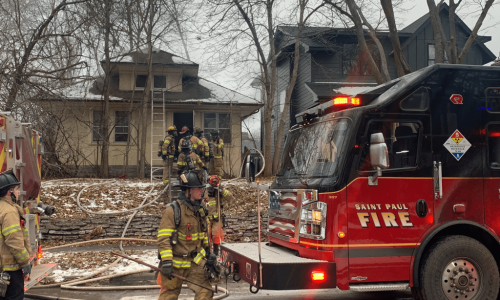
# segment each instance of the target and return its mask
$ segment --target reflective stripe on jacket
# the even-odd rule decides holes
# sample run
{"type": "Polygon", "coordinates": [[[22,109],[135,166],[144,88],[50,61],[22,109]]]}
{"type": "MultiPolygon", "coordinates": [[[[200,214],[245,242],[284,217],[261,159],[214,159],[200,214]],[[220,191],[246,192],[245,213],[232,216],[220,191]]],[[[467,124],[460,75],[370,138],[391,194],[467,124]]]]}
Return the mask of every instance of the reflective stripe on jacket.
{"type": "MultiPolygon", "coordinates": [[[[217,195],[216,193],[214,197],[208,197],[208,201],[207,205],[208,213],[209,216],[214,218],[218,218],[218,208],[217,195]]],[[[220,192],[221,208],[233,199],[232,193],[228,190],[223,188],[220,192]]]]}
{"type": "Polygon", "coordinates": [[[21,228],[21,219],[24,220],[24,214],[21,208],[10,199],[1,196],[0,201],[0,259],[4,271],[15,271],[28,264],[32,255],[32,250],[29,242],[29,238],[27,228],[21,228]]]}
{"type": "Polygon", "coordinates": [[[192,262],[199,264],[206,254],[204,248],[208,246],[208,237],[202,229],[201,218],[198,213],[196,213],[188,206],[178,199],[181,210],[181,218],[178,230],[178,240],[176,245],[172,246],[170,240],[175,230],[174,212],[171,206],[167,207],[163,214],[158,233],[158,248],[160,255],[162,261],[168,260],[172,260],[174,268],[189,268],[192,262]],[[193,250],[197,253],[195,257],[191,257],[193,250]]]}

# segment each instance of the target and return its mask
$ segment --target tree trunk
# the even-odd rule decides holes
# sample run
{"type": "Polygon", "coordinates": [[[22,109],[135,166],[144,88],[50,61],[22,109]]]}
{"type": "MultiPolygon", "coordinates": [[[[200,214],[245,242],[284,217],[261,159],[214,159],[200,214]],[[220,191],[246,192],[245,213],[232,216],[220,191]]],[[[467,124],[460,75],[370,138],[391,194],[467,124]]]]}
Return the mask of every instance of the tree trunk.
{"type": "MultiPolygon", "coordinates": [[[[390,74],[389,74],[387,62],[385,54],[385,51],[379,39],[377,38],[375,29],[369,23],[365,18],[360,8],[356,5],[358,14],[362,20],[363,24],[368,27],[369,31],[369,35],[370,37],[375,43],[379,51],[379,54],[381,62],[381,72],[384,78],[384,82],[387,82],[391,80],[390,74]]],[[[371,56],[370,52],[367,53],[371,56]]]]}
{"type": "Polygon", "coordinates": [[[434,35],[435,57],[435,63],[444,63],[444,51],[443,42],[446,36],[441,36],[441,31],[440,26],[442,29],[438,8],[433,0],[426,0],[429,8],[431,23],[433,30],[434,35]]]}
{"type": "Polygon", "coordinates": [[[360,48],[360,51],[366,53],[368,58],[368,66],[378,84],[381,84],[385,82],[384,79],[371,55],[367,44],[364,35],[364,31],[362,26],[362,22],[358,13],[356,9],[356,5],[353,0],[345,0],[348,6],[351,13],[352,19],[355,25],[355,30],[358,41],[358,44],[360,48]]]}
{"type": "Polygon", "coordinates": [[[401,47],[397,29],[395,19],[393,8],[392,0],[381,0],[381,4],[385,14],[388,23],[389,31],[389,37],[391,40],[393,46],[394,56],[398,77],[404,76],[405,75],[411,73],[411,69],[408,64],[405,58],[401,47]]]}
{"type": "Polygon", "coordinates": [[[109,131],[109,122],[110,118],[109,101],[110,91],[109,93],[111,71],[110,66],[110,48],[109,44],[111,28],[111,24],[110,20],[111,16],[111,12],[112,0],[104,0],[105,18],[105,45],[104,49],[105,57],[105,75],[103,88],[104,96],[103,114],[102,123],[102,137],[101,160],[100,173],[102,178],[109,178],[109,142],[110,138],[109,131]]]}
{"type": "Polygon", "coordinates": [[[456,25],[455,23],[456,9],[462,0],[459,0],[459,2],[455,4],[455,0],[450,0],[449,9],[449,16],[450,38],[450,53],[449,62],[455,65],[458,61],[456,43],[456,25]]]}
{"type": "Polygon", "coordinates": [[[464,60],[467,53],[477,37],[477,34],[482,25],[483,22],[486,16],[494,1],[495,0],[488,0],[486,3],[484,8],[482,12],[475,25],[475,26],[466,42],[458,58],[458,63],[461,64],[464,60]]]}

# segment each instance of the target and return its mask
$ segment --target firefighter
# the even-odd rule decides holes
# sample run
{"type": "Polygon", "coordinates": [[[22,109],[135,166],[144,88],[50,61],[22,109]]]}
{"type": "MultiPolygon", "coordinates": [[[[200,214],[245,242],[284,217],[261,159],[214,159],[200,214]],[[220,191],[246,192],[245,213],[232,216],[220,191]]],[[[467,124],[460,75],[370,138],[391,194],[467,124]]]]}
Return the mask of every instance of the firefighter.
{"type": "Polygon", "coordinates": [[[203,169],[207,170],[199,156],[195,153],[192,152],[191,144],[189,140],[184,140],[181,145],[181,153],[178,158],[177,165],[177,171],[179,175],[184,171],[192,170],[196,169],[199,170],[203,169]]]}
{"type": "Polygon", "coordinates": [[[203,147],[203,142],[197,137],[190,134],[190,130],[187,126],[183,126],[182,131],[179,133],[185,135],[180,139],[178,148],[180,153],[181,151],[181,145],[183,141],[188,140],[190,141],[193,149],[193,152],[197,154],[197,155],[201,155],[201,151],[203,147]]]}
{"type": "MultiPolygon", "coordinates": [[[[181,291],[183,281],[171,275],[175,274],[182,276],[189,280],[210,288],[211,284],[204,269],[209,270],[215,268],[216,262],[215,256],[211,253],[206,261],[205,258],[210,251],[207,233],[206,212],[201,200],[204,193],[206,179],[203,172],[197,171],[188,171],[181,175],[179,180],[181,189],[178,200],[167,207],[163,214],[158,233],[158,248],[161,260],[161,271],[156,281],[161,287],[160,294],[158,300],[177,299],[181,291]],[[179,216],[176,218],[176,208],[179,216]]],[[[212,299],[212,291],[187,283],[188,287],[195,292],[195,299],[212,299]]]]}
{"type": "Polygon", "coordinates": [[[211,240],[213,244],[214,253],[217,255],[219,254],[219,246],[224,239],[223,227],[225,227],[225,216],[222,211],[224,205],[231,201],[233,198],[232,194],[229,190],[220,187],[220,177],[216,175],[210,175],[209,182],[210,186],[207,191],[208,196],[207,201],[208,217],[210,221],[211,235],[211,240]],[[219,218],[219,199],[220,201],[220,216],[219,218]]]}
{"type": "Polygon", "coordinates": [[[223,162],[224,150],[223,151],[224,144],[223,140],[219,137],[219,131],[214,129],[211,133],[211,138],[212,150],[214,157],[210,162],[210,174],[221,176],[223,175],[222,166],[223,166],[223,162]]]}
{"type": "Polygon", "coordinates": [[[172,170],[172,166],[175,152],[175,138],[178,134],[177,133],[177,129],[175,125],[168,127],[166,136],[163,141],[161,157],[162,157],[164,163],[163,178],[163,183],[166,185],[169,181],[170,171],[172,170]]]}
{"type": "Polygon", "coordinates": [[[10,275],[10,283],[7,287],[5,298],[0,296],[0,299],[16,300],[20,300],[24,299],[24,280],[28,280],[31,272],[31,263],[32,251],[29,240],[28,231],[25,225],[24,213],[22,209],[16,202],[20,192],[19,188],[21,184],[11,170],[0,174],[0,228],[1,232],[0,239],[0,255],[2,270],[10,275]]]}
{"type": "Polygon", "coordinates": [[[194,133],[196,137],[202,141],[202,148],[200,149],[201,153],[201,157],[204,157],[205,161],[205,163],[208,163],[210,160],[210,150],[209,146],[208,141],[204,136],[203,138],[203,131],[201,128],[197,127],[194,128],[194,133]]]}

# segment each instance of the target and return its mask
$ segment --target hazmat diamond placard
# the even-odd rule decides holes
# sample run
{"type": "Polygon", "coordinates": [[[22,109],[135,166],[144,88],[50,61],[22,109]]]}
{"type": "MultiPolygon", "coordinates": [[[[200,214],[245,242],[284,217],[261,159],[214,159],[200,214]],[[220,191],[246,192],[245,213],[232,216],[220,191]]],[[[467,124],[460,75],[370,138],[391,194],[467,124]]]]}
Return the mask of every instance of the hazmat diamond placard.
{"type": "Polygon", "coordinates": [[[468,150],[471,146],[470,142],[457,130],[455,130],[455,131],[450,137],[444,144],[444,146],[453,156],[458,162],[468,150]]]}

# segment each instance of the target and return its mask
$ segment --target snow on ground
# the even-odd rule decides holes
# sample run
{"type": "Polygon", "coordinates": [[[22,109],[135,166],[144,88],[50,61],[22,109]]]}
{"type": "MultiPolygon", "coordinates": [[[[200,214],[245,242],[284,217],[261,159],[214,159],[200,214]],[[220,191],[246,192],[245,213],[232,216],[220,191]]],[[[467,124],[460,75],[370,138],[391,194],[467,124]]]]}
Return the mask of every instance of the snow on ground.
{"type": "MultiPolygon", "coordinates": [[[[54,282],[60,282],[72,280],[78,277],[83,277],[108,266],[116,260],[116,256],[111,255],[110,251],[83,251],[79,252],[45,252],[40,263],[57,263],[58,267],[51,276],[54,282]]],[[[105,272],[101,275],[107,275],[127,272],[145,269],[148,267],[129,260],[122,259],[122,261],[105,272]]],[[[143,250],[129,250],[125,251],[128,256],[141,260],[154,266],[158,266],[157,250],[147,249],[143,250]]]]}

